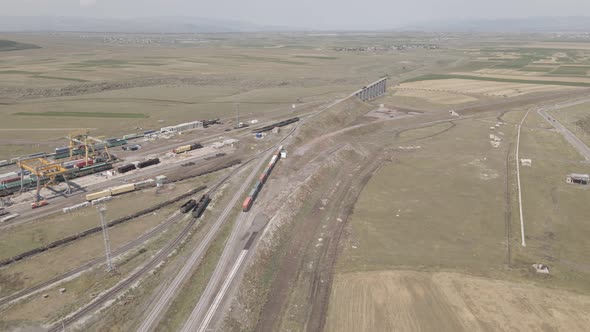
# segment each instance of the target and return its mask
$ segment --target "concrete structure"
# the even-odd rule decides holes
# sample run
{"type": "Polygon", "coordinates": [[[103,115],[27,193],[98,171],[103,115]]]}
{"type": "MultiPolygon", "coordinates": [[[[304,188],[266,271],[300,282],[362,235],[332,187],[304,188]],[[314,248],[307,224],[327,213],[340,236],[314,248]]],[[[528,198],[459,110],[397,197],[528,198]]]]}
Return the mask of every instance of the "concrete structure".
{"type": "Polygon", "coordinates": [[[199,121],[194,121],[192,122],[184,123],[173,126],[164,127],[160,129],[160,132],[164,134],[178,134],[184,132],[204,127],[203,126],[203,122],[199,121]]]}
{"type": "Polygon", "coordinates": [[[387,87],[387,78],[383,78],[367,86],[356,92],[353,94],[363,101],[369,101],[381,96],[386,93],[387,87]]]}
{"type": "Polygon", "coordinates": [[[586,174],[571,173],[566,176],[566,183],[570,183],[581,184],[586,185],[590,183],[590,175],[586,174]]]}
{"type": "Polygon", "coordinates": [[[157,187],[161,187],[162,185],[166,183],[167,177],[164,175],[158,175],[160,176],[156,176],[156,185],[157,187]]]}
{"type": "Polygon", "coordinates": [[[532,160],[530,159],[524,159],[522,158],[520,159],[521,163],[522,166],[531,167],[532,163],[532,160]]]}
{"type": "Polygon", "coordinates": [[[538,273],[545,274],[549,274],[549,269],[547,265],[539,263],[540,264],[533,264],[532,266],[535,270],[538,273]]]}

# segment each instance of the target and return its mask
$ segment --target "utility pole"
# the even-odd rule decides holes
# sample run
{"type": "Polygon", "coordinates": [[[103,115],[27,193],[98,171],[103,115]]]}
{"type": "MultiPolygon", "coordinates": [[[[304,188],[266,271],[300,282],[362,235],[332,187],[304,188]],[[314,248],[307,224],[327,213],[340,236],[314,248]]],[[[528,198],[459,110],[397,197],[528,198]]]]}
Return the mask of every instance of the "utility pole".
{"type": "Polygon", "coordinates": [[[239,117],[240,105],[238,102],[236,105],[236,128],[239,128],[239,117]]]}
{"type": "Polygon", "coordinates": [[[107,272],[111,272],[115,269],[111,259],[110,241],[109,241],[105,215],[107,210],[105,205],[101,204],[97,208],[99,212],[101,225],[103,234],[105,248],[105,252],[107,268],[107,272]]]}

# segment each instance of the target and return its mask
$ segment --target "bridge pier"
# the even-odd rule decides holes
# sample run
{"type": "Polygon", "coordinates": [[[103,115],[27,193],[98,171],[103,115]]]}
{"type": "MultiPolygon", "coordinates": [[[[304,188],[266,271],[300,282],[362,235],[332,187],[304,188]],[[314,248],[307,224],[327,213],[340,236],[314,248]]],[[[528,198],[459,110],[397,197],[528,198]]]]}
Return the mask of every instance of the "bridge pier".
{"type": "Polygon", "coordinates": [[[383,78],[371,84],[356,92],[355,95],[356,96],[363,101],[369,101],[374,99],[386,93],[387,88],[386,87],[387,78],[383,78]]]}

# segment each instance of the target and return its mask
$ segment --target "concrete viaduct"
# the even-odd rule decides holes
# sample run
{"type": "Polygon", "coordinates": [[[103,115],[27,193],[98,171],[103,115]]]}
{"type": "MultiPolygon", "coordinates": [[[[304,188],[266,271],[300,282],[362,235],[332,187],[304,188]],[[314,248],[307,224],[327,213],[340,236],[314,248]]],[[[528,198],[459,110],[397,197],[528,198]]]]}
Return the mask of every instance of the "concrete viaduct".
{"type": "Polygon", "coordinates": [[[361,89],[353,94],[363,101],[369,101],[374,99],[386,93],[387,85],[387,78],[383,78],[361,89]]]}

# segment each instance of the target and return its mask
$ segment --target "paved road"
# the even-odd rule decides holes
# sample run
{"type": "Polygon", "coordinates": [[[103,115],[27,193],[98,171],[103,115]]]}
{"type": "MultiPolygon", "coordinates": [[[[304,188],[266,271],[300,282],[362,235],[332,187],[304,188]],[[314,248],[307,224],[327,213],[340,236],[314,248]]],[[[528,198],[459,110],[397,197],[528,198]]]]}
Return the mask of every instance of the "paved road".
{"type": "Polygon", "coordinates": [[[547,113],[547,111],[559,109],[576,105],[584,103],[590,102],[590,98],[587,98],[565,103],[564,103],[549,107],[543,107],[538,109],[537,112],[540,115],[548,122],[559,132],[563,135],[566,140],[584,157],[586,161],[590,161],[590,148],[573,133],[568,129],[547,113]]]}

